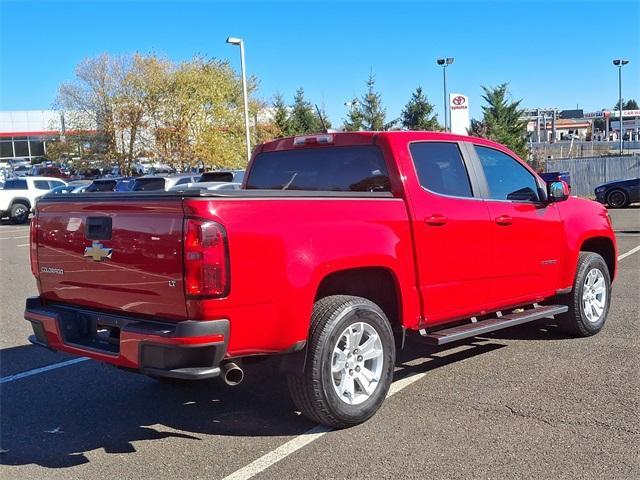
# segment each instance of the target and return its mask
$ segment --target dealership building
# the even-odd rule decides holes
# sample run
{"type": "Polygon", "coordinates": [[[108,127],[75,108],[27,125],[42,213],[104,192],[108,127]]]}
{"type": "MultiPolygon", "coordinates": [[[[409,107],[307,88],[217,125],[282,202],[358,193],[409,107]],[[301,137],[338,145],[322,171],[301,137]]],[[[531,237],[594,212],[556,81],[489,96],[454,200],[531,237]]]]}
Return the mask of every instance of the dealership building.
{"type": "Polygon", "coordinates": [[[59,111],[47,110],[31,110],[27,111],[0,111],[0,159],[18,158],[32,159],[44,156],[47,150],[47,143],[59,140],[64,127],[64,120],[59,111]]]}

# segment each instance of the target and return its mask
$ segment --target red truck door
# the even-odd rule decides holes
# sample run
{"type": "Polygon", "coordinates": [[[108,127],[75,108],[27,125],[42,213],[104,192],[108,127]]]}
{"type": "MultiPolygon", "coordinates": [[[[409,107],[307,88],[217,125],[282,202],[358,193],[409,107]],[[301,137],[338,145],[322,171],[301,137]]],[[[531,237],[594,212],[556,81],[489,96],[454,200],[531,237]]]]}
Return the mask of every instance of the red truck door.
{"type": "Polygon", "coordinates": [[[476,145],[475,149],[480,166],[480,181],[486,181],[486,203],[491,218],[492,258],[491,272],[492,278],[490,294],[492,304],[498,306],[512,305],[553,295],[558,287],[564,231],[556,204],[542,203],[535,176],[514,158],[497,149],[476,145]]]}
{"type": "MultiPolygon", "coordinates": [[[[427,142],[411,142],[409,148],[417,176],[417,180],[412,197],[413,218],[420,291],[423,299],[423,316],[427,325],[432,326],[457,317],[462,318],[477,313],[487,300],[489,287],[490,257],[491,248],[489,215],[484,200],[474,195],[474,176],[470,175],[461,150],[466,145],[456,142],[427,142]]],[[[413,175],[409,175],[409,182],[413,183],[413,175]]]]}

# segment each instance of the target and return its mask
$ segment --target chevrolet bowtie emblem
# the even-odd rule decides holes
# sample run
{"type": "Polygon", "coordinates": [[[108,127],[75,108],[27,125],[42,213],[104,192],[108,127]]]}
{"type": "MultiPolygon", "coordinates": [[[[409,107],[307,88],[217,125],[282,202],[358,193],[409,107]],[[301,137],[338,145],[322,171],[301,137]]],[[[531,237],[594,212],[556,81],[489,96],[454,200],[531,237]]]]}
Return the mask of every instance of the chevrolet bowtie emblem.
{"type": "Polygon", "coordinates": [[[90,247],[86,247],[84,253],[84,257],[91,257],[95,262],[100,262],[106,258],[111,258],[112,252],[112,248],[104,248],[102,244],[98,241],[94,241],[90,247]]]}

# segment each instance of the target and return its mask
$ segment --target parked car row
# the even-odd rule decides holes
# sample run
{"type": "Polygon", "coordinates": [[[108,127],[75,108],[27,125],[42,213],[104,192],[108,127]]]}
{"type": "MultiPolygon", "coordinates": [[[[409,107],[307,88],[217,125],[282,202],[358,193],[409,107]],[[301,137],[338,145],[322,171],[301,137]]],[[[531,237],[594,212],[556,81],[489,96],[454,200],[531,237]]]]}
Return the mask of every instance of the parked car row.
{"type": "Polygon", "coordinates": [[[241,188],[241,182],[244,175],[244,171],[222,171],[220,172],[207,172],[201,175],[197,174],[150,175],[138,177],[115,177],[97,178],[93,180],[65,180],[53,177],[35,176],[14,177],[7,180],[0,191],[0,217],[9,219],[14,225],[28,222],[29,215],[39,198],[45,195],[63,195],[89,192],[166,191],[219,190],[237,190],[241,188]]]}

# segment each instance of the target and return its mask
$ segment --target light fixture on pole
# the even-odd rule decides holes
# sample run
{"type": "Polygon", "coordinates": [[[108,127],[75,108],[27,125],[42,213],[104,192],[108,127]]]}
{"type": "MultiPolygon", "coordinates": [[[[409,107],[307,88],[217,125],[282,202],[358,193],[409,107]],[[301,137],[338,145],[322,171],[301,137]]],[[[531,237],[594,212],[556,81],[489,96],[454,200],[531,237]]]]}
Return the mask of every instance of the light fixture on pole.
{"type": "Polygon", "coordinates": [[[622,78],[621,74],[623,66],[629,63],[629,60],[621,59],[614,59],[612,64],[618,68],[619,92],[619,146],[620,154],[622,157],[623,151],[623,115],[622,92],[622,78]]]}
{"type": "Polygon", "coordinates": [[[242,83],[243,93],[244,111],[245,123],[246,148],[247,160],[248,162],[251,157],[251,146],[250,142],[249,119],[247,87],[246,79],[245,56],[243,39],[234,37],[228,37],[225,43],[240,46],[241,64],[242,83]]]}
{"type": "Polygon", "coordinates": [[[446,67],[454,62],[454,58],[448,57],[446,58],[441,58],[437,59],[437,64],[443,67],[443,71],[444,103],[444,123],[445,131],[450,131],[450,127],[448,119],[449,117],[449,108],[447,96],[446,70],[446,67]]]}

